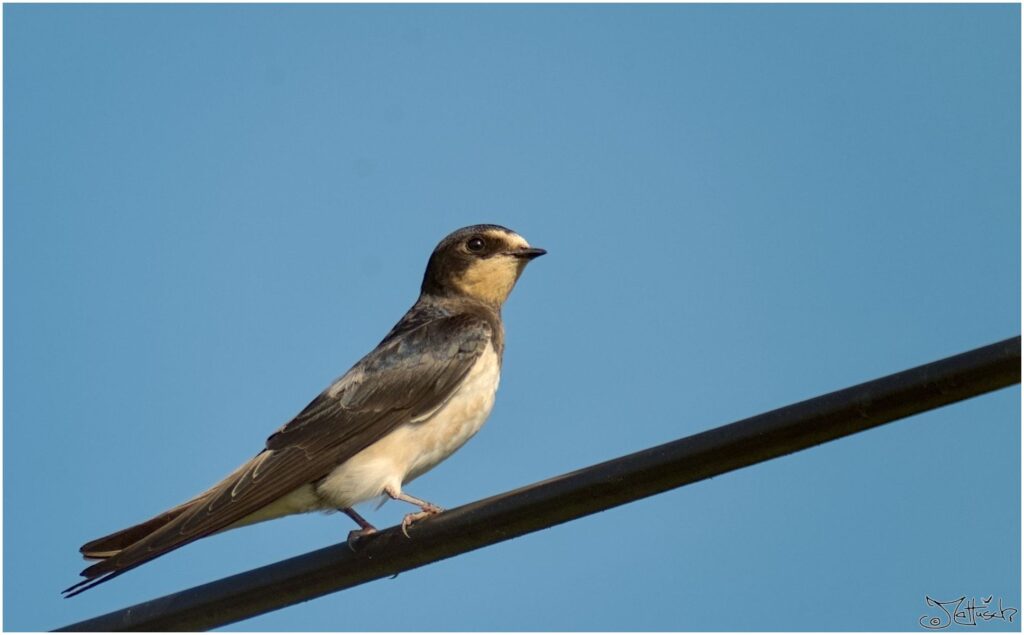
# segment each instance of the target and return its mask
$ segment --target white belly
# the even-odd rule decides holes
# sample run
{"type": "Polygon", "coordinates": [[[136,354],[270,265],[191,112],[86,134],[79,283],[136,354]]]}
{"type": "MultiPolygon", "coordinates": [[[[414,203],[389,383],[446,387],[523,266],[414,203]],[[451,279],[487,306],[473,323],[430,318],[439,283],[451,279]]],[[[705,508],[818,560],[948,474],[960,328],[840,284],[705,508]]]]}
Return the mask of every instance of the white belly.
{"type": "Polygon", "coordinates": [[[336,468],[318,486],[315,491],[326,508],[344,508],[381,496],[387,487],[398,493],[402,485],[425,473],[459,449],[481,428],[491,411],[500,377],[500,367],[497,353],[489,346],[469,372],[458,390],[440,409],[424,420],[403,425],[336,468]]]}

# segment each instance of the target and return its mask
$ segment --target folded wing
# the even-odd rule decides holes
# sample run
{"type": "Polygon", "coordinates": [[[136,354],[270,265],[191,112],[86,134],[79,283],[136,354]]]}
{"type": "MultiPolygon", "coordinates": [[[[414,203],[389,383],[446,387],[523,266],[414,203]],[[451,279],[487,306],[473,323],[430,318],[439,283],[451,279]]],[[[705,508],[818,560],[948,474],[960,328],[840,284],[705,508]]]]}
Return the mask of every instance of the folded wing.
{"type": "Polygon", "coordinates": [[[392,331],[384,341],[267,440],[266,448],[212,488],[189,501],[140,524],[85,544],[80,550],[86,557],[103,559],[82,571],[84,580],[64,591],[68,598],[172,550],[227,527],[306,484],[322,478],[333,469],[401,425],[416,420],[440,407],[452,394],[491,340],[492,328],[486,320],[472,315],[415,315],[416,306],[410,312],[412,319],[402,321],[412,329],[392,331]]]}

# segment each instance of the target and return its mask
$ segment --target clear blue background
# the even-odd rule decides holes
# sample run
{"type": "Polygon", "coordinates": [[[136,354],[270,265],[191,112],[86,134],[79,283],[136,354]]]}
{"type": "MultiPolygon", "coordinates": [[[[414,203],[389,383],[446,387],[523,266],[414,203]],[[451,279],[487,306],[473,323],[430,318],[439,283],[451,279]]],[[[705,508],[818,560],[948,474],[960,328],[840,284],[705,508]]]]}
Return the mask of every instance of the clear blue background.
{"type": "MultiPolygon", "coordinates": [[[[450,507],[1017,334],[1020,327],[1020,8],[1014,6],[4,6],[4,628],[48,629],[337,542],[350,530],[348,519],[315,515],[286,519],[203,540],[70,601],[58,591],[78,579],[80,543],[150,516],[207,487],[261,448],[264,438],[375,344],[414,299],[430,249],[450,230],[479,221],[505,224],[551,252],[528,269],[506,307],[507,353],[497,407],[480,436],[408,491],[450,507]]],[[[230,627],[250,630],[677,629],[917,629],[925,598],[994,595],[1020,609],[1020,391],[1013,388],[230,627]]],[[[391,503],[368,516],[382,527],[396,523],[407,508],[391,503]]]]}

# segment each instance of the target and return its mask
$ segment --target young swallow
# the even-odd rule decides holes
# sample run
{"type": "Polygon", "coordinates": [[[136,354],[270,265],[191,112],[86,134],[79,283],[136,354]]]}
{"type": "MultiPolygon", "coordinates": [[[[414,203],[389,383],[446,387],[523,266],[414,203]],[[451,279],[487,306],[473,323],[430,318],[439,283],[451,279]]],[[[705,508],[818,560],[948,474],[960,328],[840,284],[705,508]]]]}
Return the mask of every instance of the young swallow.
{"type": "Polygon", "coordinates": [[[420,509],[403,517],[403,531],[413,522],[441,511],[437,506],[403,492],[403,485],[422,475],[456,451],[480,429],[492,409],[499,380],[504,338],[500,309],[529,261],[546,253],[507,228],[495,225],[476,225],[457,230],[442,240],[431,254],[417,301],[376,347],[312,401],[305,409],[269,437],[263,450],[204,493],[142,523],[87,543],[79,549],[86,558],[101,560],[81,572],[85,579],[62,592],[69,598],[177,548],[217,532],[288,515],[319,510],[342,510],[360,526],[349,535],[349,541],[377,530],[351,508],[358,503],[384,496],[413,504],[420,509]]]}

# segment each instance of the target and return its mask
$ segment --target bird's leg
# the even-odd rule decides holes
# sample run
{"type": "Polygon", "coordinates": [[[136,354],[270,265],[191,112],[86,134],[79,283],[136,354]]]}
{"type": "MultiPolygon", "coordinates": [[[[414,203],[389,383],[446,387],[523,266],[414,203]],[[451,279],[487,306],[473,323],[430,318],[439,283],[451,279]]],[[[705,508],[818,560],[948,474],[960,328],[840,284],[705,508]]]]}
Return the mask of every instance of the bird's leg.
{"type": "Polygon", "coordinates": [[[350,548],[355,551],[354,543],[358,538],[378,532],[376,528],[366,520],[352,508],[348,507],[340,510],[347,515],[360,526],[360,530],[353,530],[349,532],[347,543],[350,548]]]}
{"type": "Polygon", "coordinates": [[[443,512],[442,508],[426,501],[411,496],[391,487],[386,487],[384,491],[392,500],[400,500],[420,507],[421,511],[408,514],[404,517],[401,526],[403,532],[407,538],[410,537],[407,530],[408,526],[417,521],[422,519],[443,512]]]}

